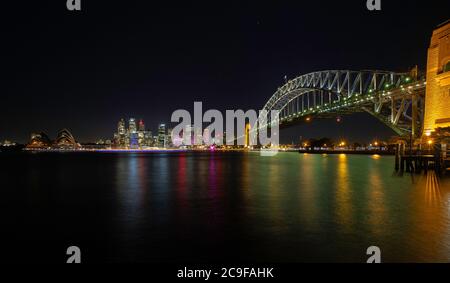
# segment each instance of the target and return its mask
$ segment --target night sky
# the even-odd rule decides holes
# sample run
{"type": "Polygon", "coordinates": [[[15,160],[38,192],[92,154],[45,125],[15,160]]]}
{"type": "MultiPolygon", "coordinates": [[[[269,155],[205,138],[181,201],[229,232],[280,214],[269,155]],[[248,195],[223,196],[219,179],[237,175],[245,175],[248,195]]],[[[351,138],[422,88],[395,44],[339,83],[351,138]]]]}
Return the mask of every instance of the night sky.
{"type": "MultiPolygon", "coordinates": [[[[435,1],[382,0],[382,12],[367,12],[365,1],[236,1],[163,1],[118,1],[82,0],[82,12],[66,11],[66,0],[36,1],[2,4],[0,20],[1,28],[0,141],[6,138],[25,143],[32,132],[44,131],[53,139],[60,128],[68,128],[78,141],[85,142],[112,137],[119,119],[132,117],[144,119],[148,128],[155,131],[159,122],[169,122],[172,111],[182,108],[192,110],[194,101],[202,101],[205,109],[260,109],[282,83],[286,74],[290,78],[314,71],[333,69],[372,69],[406,71],[418,63],[420,69],[425,69],[427,49],[432,30],[450,17],[450,0],[435,1]]],[[[342,137],[363,141],[388,137],[394,133],[367,115],[345,116],[343,123],[337,125],[334,120],[314,122],[306,126],[296,126],[283,133],[283,142],[298,141],[298,137],[342,137]]]]}

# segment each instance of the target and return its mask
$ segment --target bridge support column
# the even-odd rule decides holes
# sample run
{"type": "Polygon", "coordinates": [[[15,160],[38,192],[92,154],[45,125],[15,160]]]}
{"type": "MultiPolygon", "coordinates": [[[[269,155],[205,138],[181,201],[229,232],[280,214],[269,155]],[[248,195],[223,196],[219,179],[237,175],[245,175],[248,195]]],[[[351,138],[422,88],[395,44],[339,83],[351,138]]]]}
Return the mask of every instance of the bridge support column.
{"type": "Polygon", "coordinates": [[[412,143],[414,143],[414,140],[418,137],[420,133],[419,133],[417,128],[418,116],[418,100],[417,93],[413,93],[412,96],[412,134],[411,132],[413,138],[412,143]]]}
{"type": "Polygon", "coordinates": [[[401,143],[403,144],[399,144],[400,154],[399,153],[400,157],[399,155],[400,161],[400,171],[403,172],[405,168],[405,163],[406,161],[404,157],[405,148],[405,144],[401,143]]]}
{"type": "Polygon", "coordinates": [[[395,150],[395,171],[398,171],[399,170],[400,156],[400,149],[401,145],[399,144],[397,144],[395,150]]]}

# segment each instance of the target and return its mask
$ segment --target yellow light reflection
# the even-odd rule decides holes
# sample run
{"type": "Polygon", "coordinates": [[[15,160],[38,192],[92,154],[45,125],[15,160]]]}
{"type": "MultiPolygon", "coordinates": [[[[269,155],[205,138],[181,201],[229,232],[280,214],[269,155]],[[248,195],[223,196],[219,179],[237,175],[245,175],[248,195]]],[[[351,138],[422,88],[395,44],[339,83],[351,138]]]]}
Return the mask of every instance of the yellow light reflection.
{"type": "Polygon", "coordinates": [[[425,194],[426,202],[431,205],[438,204],[441,202],[441,197],[439,180],[434,171],[428,171],[427,173],[425,190],[425,194]]]}
{"type": "Polygon", "coordinates": [[[338,220],[344,230],[351,230],[351,226],[353,221],[351,218],[352,214],[352,208],[351,195],[349,183],[349,177],[347,155],[345,154],[339,154],[338,162],[337,167],[337,176],[336,207],[336,213],[338,220]]]}
{"type": "Polygon", "coordinates": [[[378,236],[384,235],[387,231],[381,227],[385,227],[386,219],[387,215],[384,188],[382,178],[382,174],[376,169],[371,172],[368,177],[370,186],[367,187],[368,189],[369,202],[368,203],[369,208],[368,221],[371,225],[371,229],[374,234],[378,236]]]}

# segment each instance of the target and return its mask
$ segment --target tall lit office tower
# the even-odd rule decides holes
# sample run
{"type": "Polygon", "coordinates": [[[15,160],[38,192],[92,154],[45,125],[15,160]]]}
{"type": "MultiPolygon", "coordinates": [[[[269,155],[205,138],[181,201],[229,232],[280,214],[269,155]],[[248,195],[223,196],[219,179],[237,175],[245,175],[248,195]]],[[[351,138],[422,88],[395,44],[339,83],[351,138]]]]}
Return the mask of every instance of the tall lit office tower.
{"type": "Polygon", "coordinates": [[[245,147],[249,147],[250,145],[250,132],[251,128],[250,123],[247,122],[245,126],[245,147]]]}
{"type": "Polygon", "coordinates": [[[143,119],[140,119],[138,125],[138,131],[143,132],[145,131],[145,124],[143,119]]]}
{"type": "Polygon", "coordinates": [[[153,141],[152,132],[150,131],[145,131],[144,134],[144,145],[147,146],[153,146],[153,141]]]}
{"type": "Polygon", "coordinates": [[[137,131],[136,122],[134,118],[130,118],[129,121],[129,134],[136,133],[137,131]]]}
{"type": "Polygon", "coordinates": [[[194,144],[193,137],[193,126],[189,124],[190,125],[186,125],[184,130],[183,133],[183,143],[184,145],[188,145],[190,146],[194,144]]]}
{"type": "Polygon", "coordinates": [[[126,133],[125,124],[125,120],[122,118],[121,118],[118,123],[118,134],[120,135],[124,135],[126,133]]]}
{"type": "Polygon", "coordinates": [[[160,124],[158,130],[158,146],[161,147],[166,147],[166,128],[165,124],[160,124]]]}
{"type": "Polygon", "coordinates": [[[134,132],[136,133],[130,133],[129,146],[130,149],[138,149],[140,147],[138,133],[134,132]]]}
{"type": "Polygon", "coordinates": [[[138,142],[140,147],[145,146],[146,146],[145,141],[145,124],[143,120],[144,119],[140,119],[138,123],[138,129],[137,133],[138,137],[138,142]]]}
{"type": "Polygon", "coordinates": [[[169,148],[173,146],[172,137],[172,130],[174,129],[170,128],[167,130],[166,141],[165,147],[169,147],[169,148]]]}
{"type": "Polygon", "coordinates": [[[125,121],[123,118],[121,118],[118,123],[118,130],[116,138],[117,138],[116,142],[119,147],[125,147],[127,142],[126,143],[127,137],[125,121]]]}

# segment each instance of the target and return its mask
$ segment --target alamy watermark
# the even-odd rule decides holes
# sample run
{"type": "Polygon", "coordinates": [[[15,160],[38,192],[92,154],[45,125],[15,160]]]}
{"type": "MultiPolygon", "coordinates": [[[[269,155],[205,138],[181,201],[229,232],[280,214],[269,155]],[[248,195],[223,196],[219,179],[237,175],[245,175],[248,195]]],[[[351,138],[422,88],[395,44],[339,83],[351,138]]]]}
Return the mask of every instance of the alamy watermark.
{"type": "Polygon", "coordinates": [[[77,246],[69,246],[66,251],[66,255],[68,255],[69,256],[66,262],[69,263],[81,263],[81,251],[79,247],[77,246]]]}
{"type": "Polygon", "coordinates": [[[81,9],[81,0],[67,0],[66,2],[66,6],[69,11],[75,11],[73,10],[80,11],[81,9]]]}
{"type": "Polygon", "coordinates": [[[370,11],[372,11],[377,10],[377,11],[381,10],[381,0],[367,0],[366,5],[367,9],[370,11]]]}
{"type": "Polygon", "coordinates": [[[369,257],[367,260],[367,263],[381,263],[381,249],[377,246],[371,246],[367,248],[366,253],[369,257]]]}

